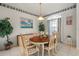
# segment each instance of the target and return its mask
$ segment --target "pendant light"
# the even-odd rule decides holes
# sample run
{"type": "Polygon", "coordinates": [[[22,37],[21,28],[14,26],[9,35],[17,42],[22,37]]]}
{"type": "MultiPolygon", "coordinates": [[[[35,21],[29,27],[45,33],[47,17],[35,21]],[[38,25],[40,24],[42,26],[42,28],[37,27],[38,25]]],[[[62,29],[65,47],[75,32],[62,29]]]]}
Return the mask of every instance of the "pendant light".
{"type": "Polygon", "coordinates": [[[39,15],[38,20],[44,20],[44,16],[43,18],[41,11],[42,12],[41,6],[42,4],[40,2],[40,17],[39,15]]]}

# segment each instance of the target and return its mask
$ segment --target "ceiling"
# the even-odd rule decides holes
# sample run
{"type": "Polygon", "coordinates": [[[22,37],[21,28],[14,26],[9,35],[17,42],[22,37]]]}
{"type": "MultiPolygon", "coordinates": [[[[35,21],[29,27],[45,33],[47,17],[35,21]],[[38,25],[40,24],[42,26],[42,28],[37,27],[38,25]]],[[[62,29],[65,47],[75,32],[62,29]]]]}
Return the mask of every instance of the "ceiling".
{"type": "MultiPolygon", "coordinates": [[[[54,12],[58,11],[62,9],[67,8],[75,4],[73,3],[42,3],[41,7],[42,9],[42,16],[44,16],[54,12]]],[[[40,14],[40,4],[38,3],[5,3],[11,6],[15,6],[14,7],[22,9],[33,14],[38,15],[40,14]]]]}

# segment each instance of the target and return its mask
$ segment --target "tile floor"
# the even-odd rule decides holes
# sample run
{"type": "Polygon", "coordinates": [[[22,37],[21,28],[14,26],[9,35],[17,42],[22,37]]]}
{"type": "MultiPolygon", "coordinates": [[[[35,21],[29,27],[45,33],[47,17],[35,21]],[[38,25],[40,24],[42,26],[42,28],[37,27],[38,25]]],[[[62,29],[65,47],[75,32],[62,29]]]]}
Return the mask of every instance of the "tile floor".
{"type": "MultiPolygon", "coordinates": [[[[71,47],[67,45],[59,43],[58,46],[57,51],[58,52],[50,56],[79,56],[79,50],[74,47],[71,47]]],[[[14,47],[8,50],[2,51],[0,51],[0,56],[20,56],[21,54],[20,55],[20,51],[19,47],[14,47]]],[[[47,51],[45,51],[45,56],[48,56],[47,51]]],[[[37,54],[37,53],[33,55],[34,56],[38,55],[37,54]]],[[[41,57],[41,52],[40,55],[41,57]]]]}

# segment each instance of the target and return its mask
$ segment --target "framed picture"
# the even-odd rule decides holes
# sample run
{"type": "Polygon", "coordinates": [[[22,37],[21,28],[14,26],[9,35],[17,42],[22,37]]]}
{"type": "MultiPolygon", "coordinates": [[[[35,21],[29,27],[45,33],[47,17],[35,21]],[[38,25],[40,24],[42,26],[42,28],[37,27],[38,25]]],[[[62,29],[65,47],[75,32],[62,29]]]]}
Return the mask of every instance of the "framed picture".
{"type": "Polygon", "coordinates": [[[21,28],[33,28],[33,20],[26,18],[22,17],[20,18],[21,22],[20,21],[21,24],[21,28]]]}
{"type": "Polygon", "coordinates": [[[68,16],[66,19],[66,24],[68,25],[72,25],[72,16],[68,16]]]}

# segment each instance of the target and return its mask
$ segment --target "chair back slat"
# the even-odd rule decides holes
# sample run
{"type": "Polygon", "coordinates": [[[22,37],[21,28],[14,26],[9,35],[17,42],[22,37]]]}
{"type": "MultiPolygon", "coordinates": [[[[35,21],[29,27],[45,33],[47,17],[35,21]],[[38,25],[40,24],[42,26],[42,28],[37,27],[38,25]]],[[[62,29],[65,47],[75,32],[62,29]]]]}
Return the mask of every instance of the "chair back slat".
{"type": "Polygon", "coordinates": [[[58,32],[53,33],[50,37],[49,46],[49,48],[55,47],[57,45],[58,39],[58,32]]]}
{"type": "Polygon", "coordinates": [[[23,42],[21,35],[18,36],[18,41],[21,52],[21,54],[24,54],[25,50],[25,48],[23,42]]]}
{"type": "Polygon", "coordinates": [[[19,47],[24,47],[22,39],[22,38],[19,34],[18,39],[19,47]]]}
{"type": "Polygon", "coordinates": [[[29,44],[29,39],[27,35],[21,35],[24,48],[28,49],[27,48],[27,47],[30,43],[29,44]]]}
{"type": "Polygon", "coordinates": [[[55,38],[52,36],[51,35],[49,42],[49,48],[52,48],[54,44],[55,38]]]}
{"type": "Polygon", "coordinates": [[[59,37],[59,32],[54,32],[53,35],[53,37],[54,35],[57,40],[57,43],[60,38],[59,37]]]}

